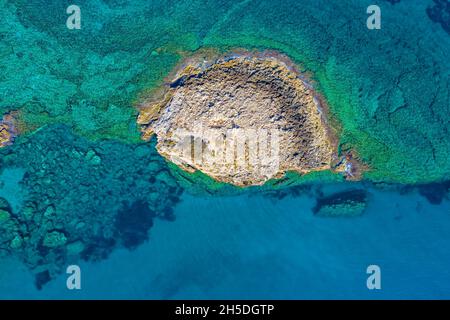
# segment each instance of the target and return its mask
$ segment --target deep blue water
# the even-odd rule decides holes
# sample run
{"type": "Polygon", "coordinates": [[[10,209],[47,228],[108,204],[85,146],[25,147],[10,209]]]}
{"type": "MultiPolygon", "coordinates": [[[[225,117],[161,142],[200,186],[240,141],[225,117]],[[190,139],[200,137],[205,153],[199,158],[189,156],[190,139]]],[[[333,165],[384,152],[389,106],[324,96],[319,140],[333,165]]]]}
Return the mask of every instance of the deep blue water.
{"type": "Polygon", "coordinates": [[[260,195],[213,198],[203,198],[185,195],[175,209],[176,222],[157,220],[150,232],[149,241],[132,251],[122,249],[114,251],[107,260],[94,263],[81,263],[82,277],[82,290],[70,292],[66,287],[66,274],[61,275],[38,291],[33,284],[33,277],[20,263],[12,261],[0,264],[0,298],[131,298],[135,299],[256,298],[294,299],[303,298],[358,298],[367,299],[390,298],[414,298],[425,299],[450,297],[450,231],[450,203],[446,200],[440,205],[431,205],[419,194],[401,195],[397,193],[371,190],[368,209],[361,218],[320,218],[312,214],[311,209],[315,203],[314,199],[305,196],[295,197],[290,196],[277,200],[260,195]],[[368,290],[366,286],[366,267],[372,264],[381,266],[381,290],[368,290]]]}

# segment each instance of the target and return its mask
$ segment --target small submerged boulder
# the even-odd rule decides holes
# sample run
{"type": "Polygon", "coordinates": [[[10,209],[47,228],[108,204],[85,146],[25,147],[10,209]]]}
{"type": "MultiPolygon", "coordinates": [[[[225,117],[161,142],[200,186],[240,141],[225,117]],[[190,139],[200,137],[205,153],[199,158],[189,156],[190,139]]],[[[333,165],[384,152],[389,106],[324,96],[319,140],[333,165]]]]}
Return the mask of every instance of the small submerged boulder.
{"type": "Polygon", "coordinates": [[[77,255],[83,252],[85,248],[85,244],[81,241],[79,240],[77,241],[72,242],[68,244],[67,245],[67,253],[70,255],[77,255]]]}
{"type": "Polygon", "coordinates": [[[313,213],[318,216],[327,217],[348,217],[361,216],[364,212],[366,208],[367,204],[367,194],[365,190],[349,190],[345,191],[318,198],[316,205],[313,209],[313,213]]]}
{"type": "Polygon", "coordinates": [[[0,223],[1,223],[5,221],[9,220],[10,216],[10,213],[7,211],[3,209],[0,209],[0,223]]]}
{"type": "Polygon", "coordinates": [[[65,234],[63,232],[57,231],[52,231],[47,233],[44,237],[43,242],[43,246],[46,247],[50,248],[54,248],[62,246],[67,242],[67,238],[65,234]]]}

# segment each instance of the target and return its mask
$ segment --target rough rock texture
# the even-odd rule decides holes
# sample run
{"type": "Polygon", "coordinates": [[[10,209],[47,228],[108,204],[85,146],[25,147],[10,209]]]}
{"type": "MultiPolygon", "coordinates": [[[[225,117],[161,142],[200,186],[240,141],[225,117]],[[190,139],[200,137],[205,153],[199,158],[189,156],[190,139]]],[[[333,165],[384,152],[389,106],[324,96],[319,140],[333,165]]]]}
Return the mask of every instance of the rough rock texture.
{"type": "Polygon", "coordinates": [[[70,128],[63,126],[50,126],[8,147],[0,149],[0,186],[5,183],[8,189],[0,198],[0,256],[15,256],[24,262],[36,276],[36,285],[39,289],[47,282],[65,270],[68,264],[78,263],[80,259],[95,261],[106,258],[115,248],[133,249],[148,240],[148,235],[155,219],[174,220],[173,208],[180,200],[182,190],[171,175],[166,163],[155,151],[153,143],[143,144],[123,144],[116,141],[104,140],[97,142],[92,142],[72,134],[70,128]],[[14,175],[11,171],[23,172],[16,182],[24,196],[21,202],[13,205],[14,196],[13,189],[6,179],[13,179],[14,175]]]}
{"type": "Polygon", "coordinates": [[[4,147],[8,145],[12,144],[17,133],[16,127],[14,122],[15,122],[14,118],[13,118],[12,114],[5,114],[0,122],[0,148],[4,147]]]}
{"type": "Polygon", "coordinates": [[[138,123],[142,125],[144,138],[148,138],[155,132],[158,138],[157,148],[160,154],[181,167],[189,171],[199,170],[211,176],[217,180],[242,186],[262,184],[272,178],[279,178],[287,171],[306,173],[313,171],[332,169],[337,156],[333,137],[323,115],[323,108],[318,97],[311,87],[293,67],[287,58],[265,53],[257,54],[246,53],[229,57],[222,57],[211,63],[206,61],[200,62],[190,61],[176,75],[162,101],[146,104],[141,108],[138,123]]]}

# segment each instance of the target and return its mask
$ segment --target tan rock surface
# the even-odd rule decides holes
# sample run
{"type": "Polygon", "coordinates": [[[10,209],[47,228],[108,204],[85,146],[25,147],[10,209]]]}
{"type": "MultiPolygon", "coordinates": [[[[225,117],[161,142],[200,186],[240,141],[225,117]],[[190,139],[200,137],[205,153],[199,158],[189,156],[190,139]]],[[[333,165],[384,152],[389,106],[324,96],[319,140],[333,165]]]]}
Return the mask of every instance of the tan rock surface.
{"type": "Polygon", "coordinates": [[[17,136],[17,131],[14,124],[15,121],[12,115],[13,114],[5,114],[2,120],[0,120],[0,148],[10,145],[13,141],[16,134],[17,136]]]}
{"type": "Polygon", "coordinates": [[[279,178],[287,171],[296,171],[300,173],[331,169],[337,159],[335,140],[325,118],[317,95],[308,83],[301,79],[301,75],[293,69],[287,59],[273,55],[248,53],[234,56],[218,58],[212,63],[205,61],[196,62],[194,58],[176,74],[162,101],[145,104],[141,107],[138,122],[141,125],[144,139],[148,139],[152,134],[156,134],[158,139],[157,148],[159,153],[182,168],[189,171],[200,170],[219,181],[226,182],[241,186],[260,185],[272,178],[279,178]]]}

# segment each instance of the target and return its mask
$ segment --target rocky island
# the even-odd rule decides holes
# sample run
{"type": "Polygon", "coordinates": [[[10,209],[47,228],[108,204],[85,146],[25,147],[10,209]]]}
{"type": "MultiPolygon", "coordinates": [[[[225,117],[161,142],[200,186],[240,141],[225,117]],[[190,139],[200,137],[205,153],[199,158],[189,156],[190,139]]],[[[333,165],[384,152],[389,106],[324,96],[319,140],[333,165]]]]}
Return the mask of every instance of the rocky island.
{"type": "Polygon", "coordinates": [[[277,53],[267,52],[257,53],[243,52],[217,57],[196,56],[187,60],[174,73],[160,98],[148,101],[139,106],[140,111],[138,122],[141,126],[144,140],[156,134],[158,140],[157,149],[162,156],[189,172],[199,170],[218,181],[230,183],[238,186],[261,185],[270,179],[282,177],[286,171],[294,171],[301,174],[323,170],[346,171],[351,177],[352,165],[346,159],[338,157],[336,132],[328,122],[321,98],[288,58],[277,53]]]}

